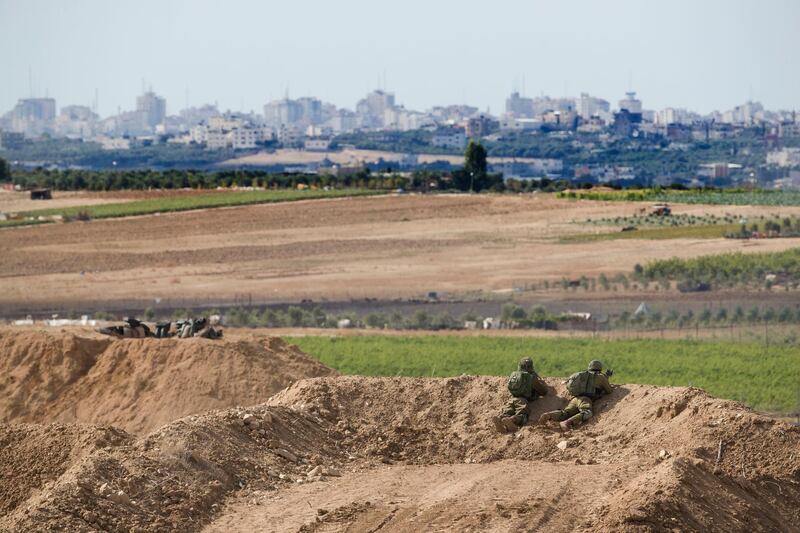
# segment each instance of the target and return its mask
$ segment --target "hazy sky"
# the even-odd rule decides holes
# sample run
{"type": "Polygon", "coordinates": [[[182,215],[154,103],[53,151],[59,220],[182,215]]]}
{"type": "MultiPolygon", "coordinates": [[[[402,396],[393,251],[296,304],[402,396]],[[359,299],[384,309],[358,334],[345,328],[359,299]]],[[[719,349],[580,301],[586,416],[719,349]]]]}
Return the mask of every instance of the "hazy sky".
{"type": "Polygon", "coordinates": [[[12,108],[18,98],[30,95],[29,69],[32,73],[34,94],[55,96],[58,106],[91,103],[97,88],[101,115],[133,108],[143,81],[167,99],[168,114],[176,113],[188,104],[218,103],[221,109],[263,111],[263,104],[288,92],[292,98],[311,94],[349,109],[369,90],[383,85],[396,93],[398,103],[417,110],[448,103],[466,103],[500,112],[508,92],[525,84],[527,95],[575,96],[584,91],[608,99],[615,106],[631,82],[646,108],[687,107],[703,112],[727,109],[752,97],[772,109],[800,107],[800,0],[458,0],[408,0],[389,2],[380,0],[258,1],[230,0],[0,0],[0,113],[12,108]]]}

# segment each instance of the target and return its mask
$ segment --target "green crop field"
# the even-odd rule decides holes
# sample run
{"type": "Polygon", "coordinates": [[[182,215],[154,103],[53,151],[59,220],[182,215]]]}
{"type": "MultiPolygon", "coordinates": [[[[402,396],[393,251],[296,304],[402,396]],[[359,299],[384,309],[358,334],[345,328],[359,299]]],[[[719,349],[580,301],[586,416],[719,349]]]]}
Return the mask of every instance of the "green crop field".
{"type": "Polygon", "coordinates": [[[739,252],[702,256],[685,259],[675,258],[651,261],[644,266],[643,273],[648,279],[691,279],[716,283],[720,285],[762,281],[768,273],[783,277],[793,282],[800,279],[800,248],[792,248],[783,251],[746,254],[739,252]]]}
{"type": "Polygon", "coordinates": [[[451,376],[463,374],[506,375],[516,368],[517,361],[524,356],[531,356],[539,373],[544,376],[566,376],[585,367],[589,360],[597,358],[615,370],[612,382],[678,386],[698,386],[715,396],[741,401],[755,408],[789,413],[797,410],[800,392],[800,346],[766,346],[762,344],[715,341],[664,340],[658,339],[620,340],[574,339],[424,335],[412,336],[295,337],[286,339],[325,364],[343,373],[373,376],[451,376]]]}
{"type": "MultiPolygon", "coordinates": [[[[328,191],[320,190],[278,190],[232,191],[199,195],[176,196],[133,201],[129,202],[35,210],[23,213],[24,216],[32,217],[60,215],[68,219],[84,215],[90,218],[107,218],[145,215],[160,212],[171,212],[210,208],[228,207],[302,200],[362,196],[384,194],[384,192],[364,189],[337,189],[328,191]]],[[[0,221],[0,227],[35,223],[35,220],[18,220],[0,221]]]]}
{"type": "Polygon", "coordinates": [[[643,189],[641,190],[595,191],[590,190],[582,191],[565,191],[557,194],[558,198],[607,201],[642,201],[699,204],[728,205],[755,205],[778,206],[793,206],[800,205],[800,192],[793,191],[749,190],[732,189],[724,190],[695,190],[643,189]]]}

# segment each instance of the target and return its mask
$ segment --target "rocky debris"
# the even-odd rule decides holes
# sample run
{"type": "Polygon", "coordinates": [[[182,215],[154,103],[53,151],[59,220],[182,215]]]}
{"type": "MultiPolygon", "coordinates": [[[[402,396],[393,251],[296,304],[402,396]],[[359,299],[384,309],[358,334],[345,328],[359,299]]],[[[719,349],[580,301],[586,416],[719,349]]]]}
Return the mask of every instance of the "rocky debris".
{"type": "Polygon", "coordinates": [[[98,494],[102,497],[109,497],[112,493],[113,495],[113,490],[109,487],[108,483],[103,483],[100,487],[98,491],[98,494]]]}
{"type": "Polygon", "coordinates": [[[556,447],[562,451],[567,449],[569,445],[568,441],[566,440],[562,440],[556,444],[556,447]]]}
{"type": "Polygon", "coordinates": [[[291,462],[296,463],[298,462],[298,457],[293,453],[283,448],[278,448],[273,451],[278,455],[291,462]]]}
{"type": "Polygon", "coordinates": [[[122,490],[118,490],[118,491],[110,493],[107,497],[116,503],[123,505],[127,505],[131,503],[130,498],[122,490]]]}

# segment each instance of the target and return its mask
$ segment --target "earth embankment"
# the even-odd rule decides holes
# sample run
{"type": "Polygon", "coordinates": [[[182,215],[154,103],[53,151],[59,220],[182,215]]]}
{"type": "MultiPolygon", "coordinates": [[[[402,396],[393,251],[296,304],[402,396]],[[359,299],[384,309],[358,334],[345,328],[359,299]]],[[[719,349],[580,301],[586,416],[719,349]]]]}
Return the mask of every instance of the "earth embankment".
{"type": "MultiPolygon", "coordinates": [[[[464,376],[452,378],[374,378],[333,376],[301,380],[256,407],[233,408],[185,417],[138,438],[116,430],[76,425],[4,425],[0,432],[9,484],[24,470],[40,472],[14,493],[0,529],[40,531],[59,523],[70,530],[147,531],[371,531],[446,530],[469,531],[550,530],[679,531],[795,531],[800,515],[800,429],[761,416],[736,403],[712,398],[699,389],[621,385],[596,405],[597,417],[568,435],[551,428],[530,424],[514,434],[497,434],[488,420],[505,398],[504,378],[464,376]],[[55,455],[41,451],[54,445],[66,451],[55,455]]],[[[552,393],[534,403],[532,419],[545,410],[563,406],[566,400],[560,380],[548,380],[552,393]]],[[[14,492],[4,484],[2,494],[14,492]]]]}
{"type": "Polygon", "coordinates": [[[146,433],[178,418],[219,408],[260,403],[294,381],[309,377],[331,375],[333,371],[277,338],[244,336],[218,340],[200,339],[117,339],[101,336],[89,331],[53,331],[4,329],[0,334],[0,422],[80,422],[111,425],[132,433],[146,433]]]}

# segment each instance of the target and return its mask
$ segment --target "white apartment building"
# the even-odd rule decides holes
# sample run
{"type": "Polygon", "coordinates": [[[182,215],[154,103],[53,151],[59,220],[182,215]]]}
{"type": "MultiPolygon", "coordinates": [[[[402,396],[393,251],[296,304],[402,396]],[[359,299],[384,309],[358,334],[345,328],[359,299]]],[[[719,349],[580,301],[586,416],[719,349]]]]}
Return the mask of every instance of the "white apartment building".
{"type": "Polygon", "coordinates": [[[581,93],[580,97],[575,100],[575,108],[579,116],[584,120],[589,120],[592,116],[607,115],[610,111],[610,106],[609,102],[601,98],[591,96],[586,93],[581,93]]]}
{"type": "Polygon", "coordinates": [[[685,109],[679,108],[666,108],[655,113],[653,122],[656,124],[665,126],[671,124],[682,124],[691,125],[695,117],[697,115],[685,109]]]}
{"type": "Polygon", "coordinates": [[[781,150],[767,152],[766,161],[768,165],[775,165],[781,167],[791,167],[800,166],[800,148],[784,148],[781,150]]]}
{"type": "Polygon", "coordinates": [[[327,151],[330,147],[331,142],[329,138],[309,138],[304,141],[304,149],[308,151],[312,151],[321,152],[327,151]]]}
{"type": "Polygon", "coordinates": [[[279,129],[277,135],[278,141],[285,146],[299,146],[303,141],[305,136],[303,131],[299,127],[282,125],[279,129]]]}
{"type": "Polygon", "coordinates": [[[467,143],[467,139],[465,131],[462,129],[450,129],[446,130],[438,130],[433,136],[431,140],[431,145],[438,147],[458,149],[463,149],[467,143]]]}
{"type": "Polygon", "coordinates": [[[257,143],[272,139],[272,133],[270,129],[265,127],[246,126],[233,129],[229,131],[220,129],[212,129],[205,125],[205,132],[195,127],[192,131],[192,139],[204,139],[207,149],[211,150],[229,148],[236,150],[257,148],[257,143]]]}
{"type": "Polygon", "coordinates": [[[743,104],[723,113],[721,118],[721,122],[732,124],[751,124],[762,117],[765,109],[762,104],[757,102],[748,101],[743,104]]]}
{"type": "Polygon", "coordinates": [[[229,137],[228,132],[220,130],[207,130],[205,137],[206,148],[210,150],[226,149],[229,145],[229,137]]]}
{"type": "Polygon", "coordinates": [[[234,150],[241,149],[251,149],[256,147],[256,143],[261,140],[262,135],[259,129],[253,128],[238,128],[231,131],[229,134],[231,141],[231,145],[234,150]]]}
{"type": "Polygon", "coordinates": [[[93,140],[101,145],[102,149],[107,150],[129,150],[131,146],[131,141],[127,138],[113,138],[102,135],[94,138],[93,140]]]}
{"type": "Polygon", "coordinates": [[[619,109],[621,110],[625,109],[630,113],[642,113],[642,102],[636,98],[636,92],[630,91],[632,92],[626,92],[626,98],[619,101],[619,109]]]}
{"type": "Polygon", "coordinates": [[[233,117],[218,116],[208,118],[208,128],[212,130],[233,130],[244,126],[244,122],[241,118],[233,117]]]}

